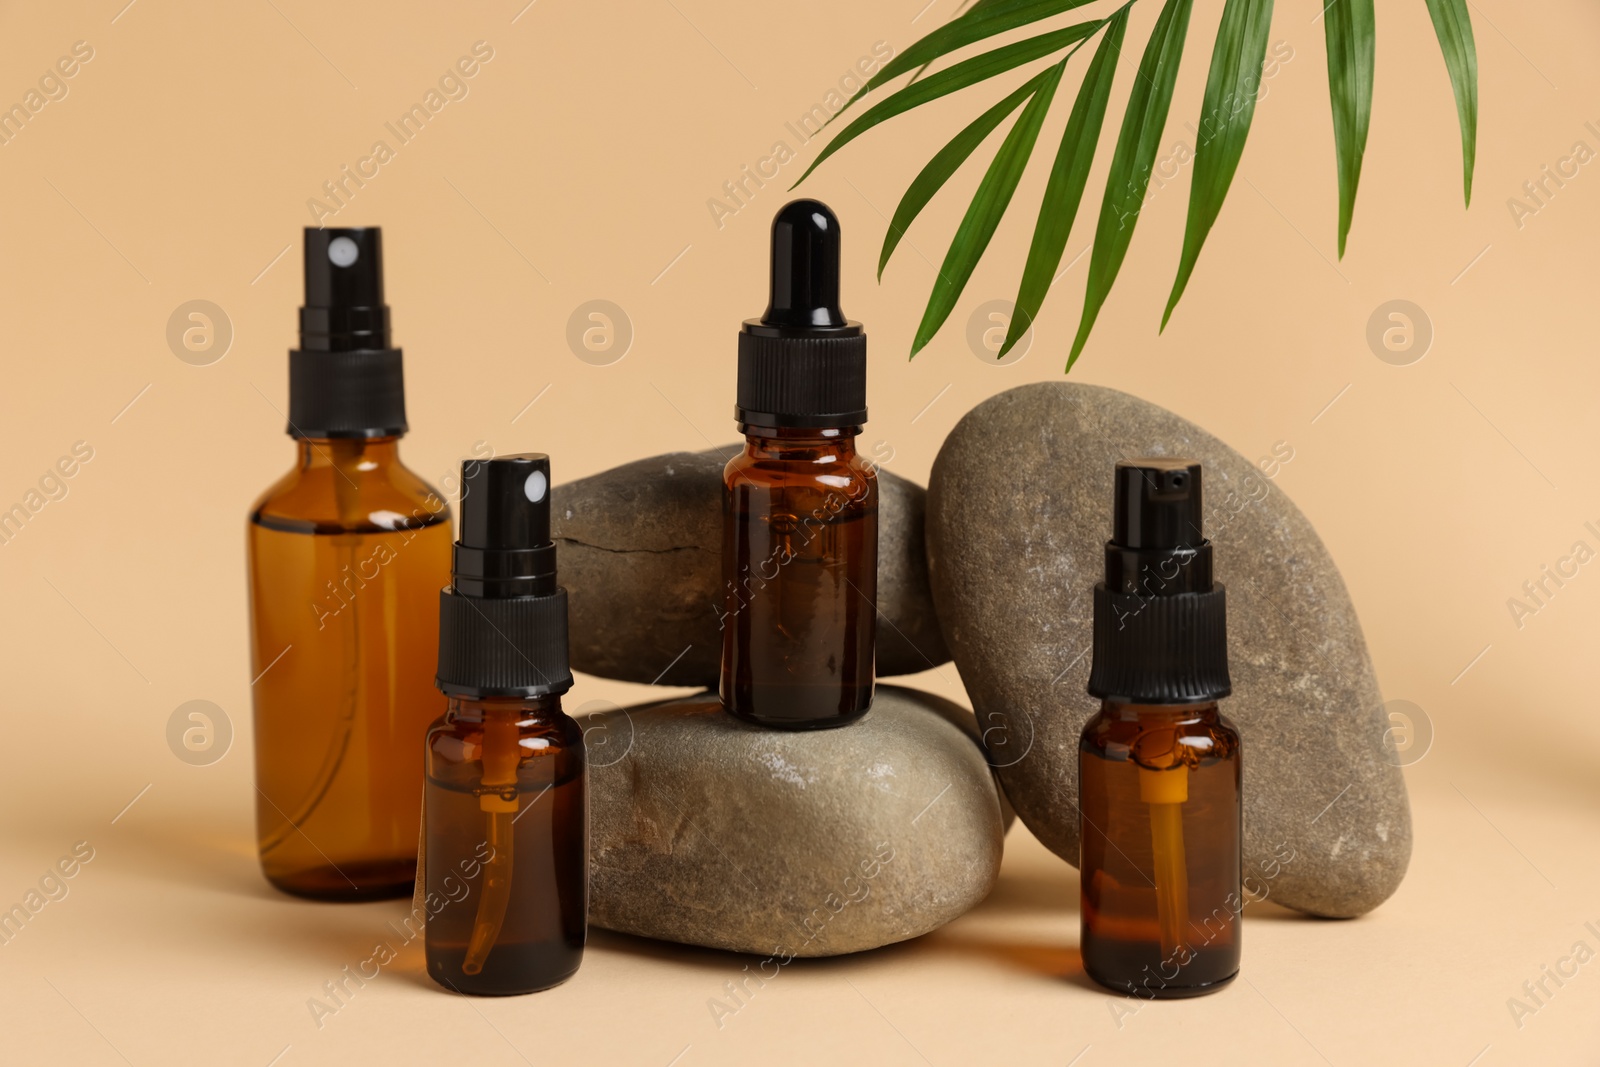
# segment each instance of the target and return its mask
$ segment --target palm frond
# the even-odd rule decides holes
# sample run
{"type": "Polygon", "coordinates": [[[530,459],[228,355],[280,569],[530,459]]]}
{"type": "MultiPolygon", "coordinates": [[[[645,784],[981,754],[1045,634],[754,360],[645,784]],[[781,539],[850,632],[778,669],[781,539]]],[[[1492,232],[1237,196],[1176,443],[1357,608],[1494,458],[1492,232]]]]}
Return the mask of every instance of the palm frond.
{"type": "MultiPolygon", "coordinates": [[[[931,64],[962,49],[1084,6],[1093,0],[981,0],[917,41],[880,68],[833,118],[903,74],[912,74],[908,84],[873,105],[839,129],[795,185],[848,143],[897,115],[1041,59],[1050,63],[958,131],[915,177],[895,210],[879,256],[879,277],[911,224],[958,170],[1009,116],[1022,109],[991,161],[953,237],[913,341],[913,357],[946,322],[1014,197],[1070,56],[1096,33],[1105,30],[1076,95],[1045,187],[1002,356],[1035,324],[1051,287],[1081,203],[1104,122],[1133,0],[1127,0],[1105,18],[1082,21],[992,48],[929,74],[931,64]]],[[[1066,361],[1068,371],[1081,354],[1123,264],[1145,199],[1180,67],[1193,0],[1164,0],[1134,76],[1100,203],[1080,321],[1066,361]]],[[[1274,0],[1225,0],[1207,77],[1184,238],[1177,269],[1160,323],[1163,330],[1184,293],[1238,170],[1253,119],[1274,0]]],[[[1345,252],[1371,119],[1375,57],[1374,0],[1329,0],[1323,11],[1338,180],[1338,252],[1345,252]]],[[[1476,151],[1479,72],[1467,0],[1426,0],[1453,89],[1461,131],[1464,197],[1470,202],[1476,151]]]]}

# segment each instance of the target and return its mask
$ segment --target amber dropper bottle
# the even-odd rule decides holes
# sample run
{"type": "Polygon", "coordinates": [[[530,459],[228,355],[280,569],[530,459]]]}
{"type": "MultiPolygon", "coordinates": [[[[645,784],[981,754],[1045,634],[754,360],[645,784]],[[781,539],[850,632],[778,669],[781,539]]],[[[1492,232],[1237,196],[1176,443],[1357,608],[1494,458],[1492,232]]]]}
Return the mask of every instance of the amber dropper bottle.
{"type": "Polygon", "coordinates": [[[265,875],[277,888],[326,900],[364,900],[408,894],[415,872],[421,788],[420,738],[444,702],[429,686],[428,667],[437,639],[436,591],[449,575],[450,516],[443,498],[399,462],[398,440],[407,431],[400,350],[390,347],[379,229],[306,229],[305,234],[305,304],[300,313],[300,348],[290,353],[288,431],[298,445],[299,463],[260,498],[249,517],[248,540],[258,848],[265,875]]]}
{"type": "Polygon", "coordinates": [[[567,655],[567,593],[556,584],[556,547],[550,536],[550,463],[543,454],[522,454],[462,464],[461,536],[455,546],[451,586],[439,593],[438,687],[450,698],[447,712],[426,734],[425,883],[429,898],[444,903],[425,923],[428,974],[447,988],[467,994],[506,995],[534,992],[563,982],[579,968],[587,933],[587,819],[583,731],[562,709],[561,696],[573,685],[567,655]]]}
{"type": "Polygon", "coordinates": [[[1227,663],[1224,588],[1212,578],[1212,546],[1202,535],[1202,467],[1187,460],[1155,458],[1122,461],[1115,468],[1114,534],[1105,549],[1105,580],[1096,585],[1093,657],[1088,692],[1102,699],[1102,710],[1085,725],[1080,742],[1081,953],[1087,975],[1108,988],[1145,999],[1189,997],[1215,991],[1233,980],[1240,963],[1242,806],[1239,734],[1218,712],[1218,700],[1232,692],[1227,663]]]}
{"type": "Polygon", "coordinates": [[[839,306],[841,244],[839,222],[826,204],[800,199],[782,207],[772,225],[769,307],[759,320],[746,320],[739,337],[736,417],[747,444],[725,467],[721,697],[728,712],[751,723],[788,730],[842,726],[865,716],[873,699],[877,553],[877,481],[874,467],[856,452],[855,441],[866,419],[866,337],[860,324],[846,319],[839,306]]]}

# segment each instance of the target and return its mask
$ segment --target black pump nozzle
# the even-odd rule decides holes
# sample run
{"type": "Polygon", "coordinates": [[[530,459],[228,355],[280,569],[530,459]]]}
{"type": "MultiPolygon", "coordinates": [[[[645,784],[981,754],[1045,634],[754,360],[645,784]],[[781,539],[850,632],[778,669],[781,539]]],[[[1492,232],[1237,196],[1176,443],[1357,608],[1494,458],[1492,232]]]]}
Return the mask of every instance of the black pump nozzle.
{"type": "Polygon", "coordinates": [[[866,421],[866,336],[860,323],[846,319],[840,307],[841,229],[836,215],[820,201],[804,199],[785,204],[774,218],[771,231],[769,305],[760,319],[746,320],[739,336],[736,420],[742,424],[769,427],[851,427],[866,421]]]}
{"type": "Polygon", "coordinates": [[[384,300],[381,235],[379,227],[323,229],[306,227],[304,241],[305,302],[301,312],[301,350],[334,352],[389,349],[389,315],[384,300]]]}
{"type": "Polygon", "coordinates": [[[490,598],[551,595],[556,589],[555,547],[550,536],[550,463],[547,454],[530,453],[463,463],[460,532],[455,548],[453,583],[457,592],[468,596],[490,598]]]}
{"type": "Polygon", "coordinates": [[[838,219],[826,205],[817,200],[803,199],[786,204],[772,222],[769,304],[760,321],[764,325],[784,327],[844,327],[848,323],[840,307],[841,237],[838,219]]]}
{"type": "Polygon", "coordinates": [[[1212,544],[1203,537],[1201,464],[1188,460],[1159,457],[1119,461],[1114,470],[1113,537],[1105,544],[1105,580],[1095,586],[1093,656],[1087,690],[1099,698],[1145,704],[1186,704],[1218,699],[1232,692],[1227,663],[1225,589],[1213,581],[1212,544]]]}
{"type": "Polygon", "coordinates": [[[471,698],[539,696],[564,692],[573,685],[568,656],[568,613],[566,592],[557,585],[556,548],[550,537],[550,461],[545,454],[530,453],[463,462],[460,533],[454,548],[451,586],[441,590],[438,687],[449,695],[471,698]]]}
{"type": "Polygon", "coordinates": [[[1212,550],[1202,531],[1202,465],[1190,460],[1155,457],[1119,461],[1115,468],[1113,536],[1106,546],[1105,578],[1108,588],[1118,592],[1158,595],[1208,591],[1212,585],[1212,550]]]}
{"type": "Polygon", "coordinates": [[[1198,544],[1202,539],[1202,480],[1200,463],[1184,460],[1152,458],[1119,461],[1115,469],[1115,501],[1113,541],[1128,548],[1173,548],[1198,544]]]}
{"type": "Polygon", "coordinates": [[[401,351],[390,346],[389,311],[384,302],[381,235],[377,227],[328,229],[307,227],[304,232],[304,269],[305,303],[300,310],[300,347],[290,352],[289,433],[298,438],[372,438],[396,436],[407,431],[401,351]]]}

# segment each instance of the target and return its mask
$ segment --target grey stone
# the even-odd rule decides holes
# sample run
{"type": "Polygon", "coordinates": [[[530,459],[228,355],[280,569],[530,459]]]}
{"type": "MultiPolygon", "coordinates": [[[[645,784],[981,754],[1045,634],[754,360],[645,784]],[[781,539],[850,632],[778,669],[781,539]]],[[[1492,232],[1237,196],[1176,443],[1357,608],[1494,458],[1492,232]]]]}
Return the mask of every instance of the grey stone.
{"type": "Polygon", "coordinates": [[[1405,874],[1413,841],[1407,796],[1360,625],[1339,572],[1308,521],[1264,472],[1226,444],[1171,412],[1113,389],[1061,382],[1025,385],[988,399],[965,416],[946,440],[932,470],[928,508],[929,562],[939,616],[1007,796],[1023,821],[1050,850],[1076,864],[1078,855],[1077,746],[1080,730],[1098,705],[1085,691],[1090,662],[1092,587],[1103,574],[1103,546],[1111,531],[1112,473],[1115,460],[1144,455],[1186,456],[1203,462],[1207,535],[1215,544],[1216,576],[1227,588],[1232,695],[1221,708],[1242,733],[1246,885],[1266,889],[1272,901],[1316,915],[1346,917],[1370,911],[1394,892],[1405,874]]]}
{"type": "MultiPolygon", "coordinates": [[[[657,455],[554,488],[551,529],[557,542],[561,580],[569,594],[571,663],[575,670],[622,681],[716,687],[720,660],[722,468],[742,446],[730,445],[704,452],[657,455]]],[[[932,606],[923,545],[925,488],[880,468],[877,675],[892,676],[926,670],[950,660],[932,606]]]]}
{"type": "Polygon", "coordinates": [[[746,725],[723,712],[712,694],[635,708],[602,711],[582,718],[590,754],[591,922],[600,927],[665,940],[767,956],[816,957],[861,951],[918,936],[953,920],[984,899],[998,876],[1005,830],[1000,796],[965,709],[916,690],[880,685],[869,715],[848,727],[805,732],[774,731],[746,725]]]}

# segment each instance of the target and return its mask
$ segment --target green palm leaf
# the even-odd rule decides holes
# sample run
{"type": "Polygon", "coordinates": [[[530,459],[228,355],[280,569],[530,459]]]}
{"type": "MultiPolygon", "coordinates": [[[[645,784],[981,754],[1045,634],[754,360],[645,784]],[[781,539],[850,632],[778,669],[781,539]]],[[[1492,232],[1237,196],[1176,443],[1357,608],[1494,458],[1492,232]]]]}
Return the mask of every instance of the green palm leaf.
{"type": "Polygon", "coordinates": [[[973,8],[917,41],[887,63],[858,90],[832,118],[836,118],[862,97],[906,71],[924,67],[948,53],[1019,26],[1028,25],[1068,10],[1083,6],[1093,0],[981,0],[973,8]]]}
{"type": "MultiPolygon", "coordinates": [[[[1018,293],[1016,310],[1000,353],[1005,355],[1035,321],[1054,279],[1082,202],[1126,31],[1128,0],[1114,14],[997,47],[929,75],[941,58],[991,37],[1085,6],[1090,0],[964,0],[972,4],[883,65],[833,117],[896,77],[911,72],[909,83],[843,125],[795,185],[848,142],[896,115],[1048,55],[1056,63],[964,126],[924,167],[900,200],[880,254],[879,276],[920,212],[991,133],[1022,107],[954,236],[913,343],[914,356],[943,324],[986,249],[1017,187],[1068,59],[1052,53],[1080,46],[1103,27],[1109,27],[1079,90],[1051,170],[1018,293]]],[[[1181,59],[1194,0],[1162,0],[1163,6],[1146,44],[1121,125],[1099,210],[1082,313],[1066,366],[1069,371],[1081,353],[1125,260],[1144,203],[1181,59]]],[[[1161,323],[1163,330],[1185,292],[1238,168],[1250,129],[1274,0],[1225,0],[1207,81],[1183,246],[1161,323]]],[[[1339,196],[1338,253],[1345,253],[1370,125],[1375,59],[1374,0],[1318,0],[1325,29],[1339,196]]],[[[1464,195],[1470,205],[1476,151],[1479,74],[1468,0],[1426,0],[1454,92],[1461,132],[1464,195]]]]}
{"type": "Polygon", "coordinates": [[[1124,260],[1142,205],[1170,105],[1193,0],[1168,0],[1157,20],[1139,66],[1112,159],[1094,241],[1082,317],[1065,369],[1069,370],[1081,352],[1124,260]]]}
{"type": "Polygon", "coordinates": [[[926,165],[913,181],[900,201],[885,237],[878,266],[879,281],[893,252],[914,219],[949,178],[998,125],[1028,97],[1034,93],[1045,75],[1041,74],[1031,79],[980,116],[961,131],[926,165]]]}
{"type": "Polygon", "coordinates": [[[1227,0],[1215,43],[1202,108],[1184,242],[1179,267],[1160,326],[1163,330],[1185,289],[1203,245],[1219,213],[1238,166],[1255,111],[1274,0],[1227,0]]]}
{"type": "Polygon", "coordinates": [[[1478,101],[1477,96],[1477,61],[1474,38],[1466,0],[1426,0],[1450,77],[1457,106],[1462,142],[1464,189],[1465,202],[1469,207],[1474,171],[1478,101]]]}
{"type": "Polygon", "coordinates": [[[948,316],[994,232],[1017,187],[1070,54],[1038,76],[1038,86],[996,154],[952,240],[912,346],[912,357],[926,345],[948,316]]]}
{"type": "Polygon", "coordinates": [[[1339,204],[1338,255],[1341,260],[1345,250],[1370,122],[1373,85],[1375,39],[1373,0],[1331,0],[1324,12],[1325,35],[1338,170],[1339,204]]]}
{"type": "Polygon", "coordinates": [[[1041,205],[1039,217],[1023,273],[1014,312],[998,358],[1003,358],[1030,327],[1052,283],[1078,211],[1109,100],[1127,20],[1126,5],[1110,16],[1109,26],[1089,66],[1062,137],[1041,205]]]}
{"type": "Polygon", "coordinates": [[[860,134],[888,119],[920,105],[1052,53],[1087,38],[1102,24],[1100,19],[1063,28],[1000,47],[964,61],[905,88],[875,105],[835,136],[791,188],[798,185],[825,160],[860,134]]]}

